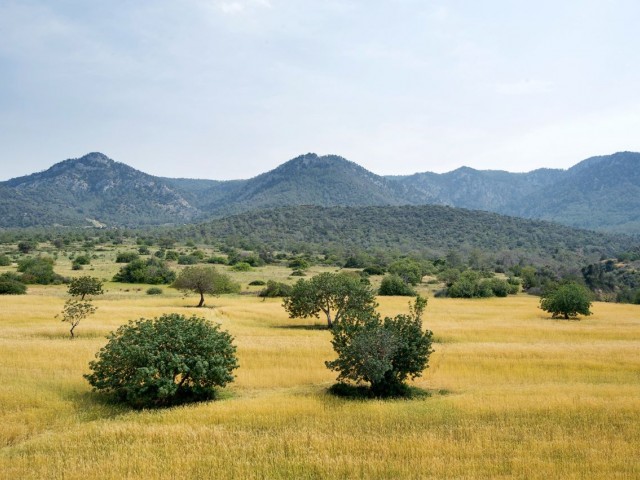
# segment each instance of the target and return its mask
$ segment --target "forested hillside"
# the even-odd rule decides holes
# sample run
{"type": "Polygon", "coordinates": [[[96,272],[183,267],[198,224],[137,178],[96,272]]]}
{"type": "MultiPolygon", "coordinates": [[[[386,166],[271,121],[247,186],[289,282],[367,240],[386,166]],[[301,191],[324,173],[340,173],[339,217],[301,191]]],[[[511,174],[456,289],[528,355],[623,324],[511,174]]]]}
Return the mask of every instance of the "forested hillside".
{"type": "Polygon", "coordinates": [[[466,256],[475,249],[507,263],[517,263],[522,259],[529,263],[582,265],[632,249],[638,243],[625,235],[609,235],[566,227],[542,221],[528,220],[491,213],[440,206],[407,206],[325,207],[301,206],[249,212],[171,231],[170,235],[179,238],[198,238],[209,242],[222,241],[250,249],[268,248],[273,250],[330,252],[343,254],[359,250],[386,252],[419,252],[423,255],[444,256],[452,250],[466,256]]]}

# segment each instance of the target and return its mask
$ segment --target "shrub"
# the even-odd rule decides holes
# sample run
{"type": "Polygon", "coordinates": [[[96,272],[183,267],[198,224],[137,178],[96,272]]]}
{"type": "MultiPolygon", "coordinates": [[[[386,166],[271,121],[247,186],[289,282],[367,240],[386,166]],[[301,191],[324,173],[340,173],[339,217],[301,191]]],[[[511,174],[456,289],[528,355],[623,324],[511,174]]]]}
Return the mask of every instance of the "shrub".
{"type": "Polygon", "coordinates": [[[290,268],[296,270],[305,270],[309,268],[309,262],[305,259],[301,257],[297,257],[290,260],[287,265],[290,268]]]}
{"type": "Polygon", "coordinates": [[[391,274],[384,277],[381,283],[379,291],[379,295],[384,296],[416,296],[416,291],[399,276],[395,274],[391,274]]]}
{"type": "Polygon", "coordinates": [[[227,264],[227,260],[225,257],[221,256],[210,256],[206,261],[211,264],[220,264],[224,265],[227,264]]]}
{"type": "Polygon", "coordinates": [[[138,253],[141,255],[149,255],[150,253],[149,247],[147,245],[143,245],[138,248],[138,253]]]}
{"type": "Polygon", "coordinates": [[[8,256],[4,254],[0,254],[0,266],[7,266],[11,265],[11,260],[8,256]]]}
{"type": "Polygon", "coordinates": [[[25,254],[29,253],[36,248],[36,243],[31,241],[20,241],[17,245],[19,252],[25,254]]]}
{"type": "Polygon", "coordinates": [[[510,293],[511,287],[507,281],[496,278],[491,279],[483,281],[491,291],[492,295],[499,297],[506,297],[510,293]]]}
{"type": "Polygon", "coordinates": [[[96,360],[90,362],[89,366],[92,372],[85,377],[94,389],[113,395],[116,399],[137,408],[168,406],[187,402],[212,399],[217,386],[223,387],[234,380],[232,372],[238,368],[235,348],[230,334],[220,330],[220,325],[213,325],[203,318],[194,316],[190,318],[174,313],[151,319],[142,318],[122,326],[108,336],[109,342],[96,355],[96,360]]]}
{"type": "Polygon", "coordinates": [[[260,291],[258,295],[263,298],[286,297],[290,297],[293,287],[287,284],[280,282],[269,280],[266,287],[260,291]]]}
{"type": "Polygon", "coordinates": [[[302,270],[293,270],[290,276],[295,276],[302,277],[306,276],[306,273],[302,270]]]}
{"type": "Polygon", "coordinates": [[[48,257],[32,257],[30,258],[25,258],[19,261],[17,271],[23,273],[21,279],[23,283],[32,283],[45,285],[61,281],[62,277],[54,273],[53,268],[54,260],[48,257]]]}
{"type": "Polygon", "coordinates": [[[261,286],[266,285],[266,282],[262,280],[255,280],[251,282],[248,284],[251,286],[261,286]]]}
{"type": "Polygon", "coordinates": [[[26,285],[20,281],[20,277],[16,274],[8,272],[0,275],[0,295],[16,295],[25,294],[27,289],[26,285]]]}
{"type": "Polygon", "coordinates": [[[165,262],[154,257],[145,260],[139,259],[133,261],[122,267],[118,273],[114,276],[113,281],[117,282],[132,283],[165,284],[173,283],[177,275],[167,266],[165,262]]]}
{"type": "Polygon", "coordinates": [[[362,271],[368,275],[384,275],[385,273],[385,269],[379,266],[368,266],[362,270],[362,271]]]}
{"type": "Polygon", "coordinates": [[[74,263],[80,265],[89,265],[91,261],[91,257],[89,255],[83,254],[84,255],[79,255],[74,259],[74,263]]]}
{"type": "Polygon", "coordinates": [[[129,263],[135,260],[139,260],[139,254],[135,252],[118,252],[116,256],[116,263],[129,263]]]}
{"type": "Polygon", "coordinates": [[[166,261],[177,261],[179,258],[179,254],[177,251],[173,250],[170,250],[165,253],[165,257],[164,257],[166,261]]]}
{"type": "Polygon", "coordinates": [[[149,295],[159,295],[163,293],[163,291],[161,288],[157,287],[150,287],[150,288],[146,290],[146,294],[149,295]]]}
{"type": "Polygon", "coordinates": [[[388,269],[390,273],[400,276],[405,282],[415,286],[420,283],[424,274],[423,267],[420,263],[409,258],[405,258],[392,263],[388,269]]]}
{"type": "Polygon", "coordinates": [[[252,269],[251,265],[249,263],[243,262],[239,262],[235,264],[230,268],[234,271],[241,272],[251,271],[252,269]]]}
{"type": "Polygon", "coordinates": [[[178,260],[178,264],[183,265],[194,265],[198,263],[199,263],[199,258],[193,255],[179,255],[178,260]]]}
{"type": "Polygon", "coordinates": [[[418,296],[414,304],[410,306],[410,315],[402,314],[391,318],[386,316],[383,321],[379,315],[368,312],[353,312],[337,322],[332,330],[332,345],[338,355],[337,359],[326,363],[327,367],[339,372],[338,381],[349,380],[356,382],[368,382],[373,393],[378,396],[392,396],[406,394],[407,388],[404,382],[409,378],[419,377],[427,366],[432,349],[432,332],[428,330],[423,332],[421,316],[427,303],[426,299],[418,296]]]}

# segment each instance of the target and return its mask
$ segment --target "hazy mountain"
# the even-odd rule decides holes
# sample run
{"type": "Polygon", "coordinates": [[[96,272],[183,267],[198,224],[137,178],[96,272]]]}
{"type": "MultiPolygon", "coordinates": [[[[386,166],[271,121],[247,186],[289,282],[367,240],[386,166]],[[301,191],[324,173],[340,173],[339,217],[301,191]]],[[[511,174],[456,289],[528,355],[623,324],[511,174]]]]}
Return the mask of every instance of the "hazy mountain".
{"type": "Polygon", "coordinates": [[[416,191],[419,197],[414,197],[412,203],[427,204],[438,204],[490,211],[500,211],[506,205],[516,204],[525,196],[553,183],[563,176],[564,170],[541,169],[526,173],[514,173],[490,170],[482,171],[466,167],[462,167],[448,173],[438,174],[429,172],[419,173],[410,176],[388,177],[396,182],[412,189],[412,193],[416,191]]]}
{"type": "Polygon", "coordinates": [[[259,209],[302,205],[335,206],[413,205],[438,204],[553,221],[579,227],[640,234],[640,153],[623,152],[608,156],[590,158],[567,170],[541,169],[526,173],[511,173],[503,171],[482,171],[465,167],[443,174],[425,172],[407,176],[381,177],[339,156],[302,155],[268,172],[247,180],[226,181],[160,178],[143,173],[98,153],[61,162],[42,172],[0,183],[0,227],[22,227],[38,225],[82,225],[97,224],[130,226],[186,223],[259,209]]]}
{"type": "Polygon", "coordinates": [[[171,223],[190,220],[200,214],[180,193],[163,180],[138,171],[122,163],[116,162],[100,153],[91,153],[78,159],[71,159],[56,164],[45,171],[0,183],[0,204],[8,209],[0,220],[2,227],[58,224],[69,225],[98,224],[135,225],[171,223]],[[22,215],[22,221],[15,220],[22,215]]]}
{"type": "Polygon", "coordinates": [[[555,181],[524,196],[520,202],[505,206],[498,211],[531,218],[540,218],[578,227],[611,231],[640,233],[640,153],[621,152],[612,155],[593,157],[583,161],[568,170],[555,181]]]}

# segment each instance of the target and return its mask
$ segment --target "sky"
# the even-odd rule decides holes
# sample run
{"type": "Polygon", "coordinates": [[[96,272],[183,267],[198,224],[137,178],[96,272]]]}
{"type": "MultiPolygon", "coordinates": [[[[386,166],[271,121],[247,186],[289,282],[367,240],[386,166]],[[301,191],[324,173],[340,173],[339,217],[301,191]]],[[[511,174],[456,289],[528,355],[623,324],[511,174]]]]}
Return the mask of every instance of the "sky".
{"type": "Polygon", "coordinates": [[[380,175],[451,171],[462,166],[518,172],[544,167],[567,168],[588,157],[627,150],[640,152],[640,64],[638,60],[640,4],[637,0],[451,0],[136,0],[0,0],[0,181],[43,170],[58,162],[96,151],[152,175],[223,180],[252,178],[306,152],[340,155],[380,175]]]}

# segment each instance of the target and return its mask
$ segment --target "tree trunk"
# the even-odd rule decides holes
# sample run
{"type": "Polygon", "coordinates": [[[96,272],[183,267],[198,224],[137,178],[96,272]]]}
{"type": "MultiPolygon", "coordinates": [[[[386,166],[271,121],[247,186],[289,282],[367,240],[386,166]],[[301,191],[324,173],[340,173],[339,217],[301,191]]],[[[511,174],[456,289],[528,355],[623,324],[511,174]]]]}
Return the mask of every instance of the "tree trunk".
{"type": "Polygon", "coordinates": [[[74,339],[75,337],[74,333],[74,329],[76,325],[71,324],[73,325],[71,326],[70,331],[71,339],[74,339]]]}
{"type": "Polygon", "coordinates": [[[202,293],[200,293],[200,301],[198,305],[197,306],[198,308],[203,307],[204,303],[204,294],[202,293]]]}
{"type": "Polygon", "coordinates": [[[326,312],[328,327],[328,329],[332,329],[333,324],[329,310],[328,312],[326,312]]]}

